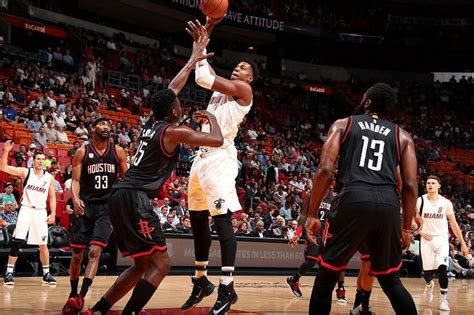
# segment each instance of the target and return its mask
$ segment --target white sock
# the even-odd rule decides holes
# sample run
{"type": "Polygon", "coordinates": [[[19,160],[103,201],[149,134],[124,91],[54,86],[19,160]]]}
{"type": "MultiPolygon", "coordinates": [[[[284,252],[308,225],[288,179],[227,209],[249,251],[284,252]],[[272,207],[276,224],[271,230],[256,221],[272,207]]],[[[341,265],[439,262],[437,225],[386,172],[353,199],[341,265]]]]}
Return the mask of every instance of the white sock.
{"type": "Polygon", "coordinates": [[[221,283],[227,286],[228,285],[232,282],[233,282],[233,278],[232,273],[233,273],[235,269],[234,266],[225,266],[221,267],[221,270],[224,275],[220,277],[220,283],[221,283]]]}
{"type": "Polygon", "coordinates": [[[47,266],[43,266],[42,270],[43,268],[43,275],[47,275],[45,274],[49,273],[49,265],[45,265],[47,266]]]}
{"type": "Polygon", "coordinates": [[[7,271],[5,272],[9,273],[13,273],[14,269],[14,265],[8,264],[7,265],[7,271]]]}
{"type": "Polygon", "coordinates": [[[203,276],[206,276],[207,278],[207,269],[208,261],[195,261],[196,268],[195,271],[195,278],[198,279],[203,276]]]}
{"type": "Polygon", "coordinates": [[[448,292],[448,289],[440,289],[441,295],[443,296],[447,296],[448,292]]]}

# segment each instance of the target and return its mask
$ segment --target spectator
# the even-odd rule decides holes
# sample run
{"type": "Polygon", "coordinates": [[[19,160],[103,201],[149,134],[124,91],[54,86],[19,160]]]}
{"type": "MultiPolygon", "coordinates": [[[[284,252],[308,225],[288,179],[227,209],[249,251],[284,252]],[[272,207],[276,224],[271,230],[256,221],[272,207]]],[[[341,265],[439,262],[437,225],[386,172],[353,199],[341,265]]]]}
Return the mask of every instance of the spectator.
{"type": "Polygon", "coordinates": [[[238,222],[237,218],[233,217],[231,220],[232,227],[234,234],[237,234],[239,227],[239,220],[238,222]]]}
{"type": "Polygon", "coordinates": [[[46,169],[50,168],[54,160],[55,163],[57,161],[54,158],[54,152],[50,150],[49,152],[48,150],[47,156],[44,162],[43,167],[45,169],[46,169]]]}
{"type": "Polygon", "coordinates": [[[86,127],[85,126],[83,121],[80,121],[78,126],[74,131],[77,137],[84,140],[88,140],[88,135],[89,133],[86,127]]]}
{"type": "Polygon", "coordinates": [[[177,232],[177,229],[173,222],[175,218],[174,214],[170,213],[166,216],[166,221],[163,223],[162,228],[163,232],[173,233],[177,232]]]}
{"type": "Polygon", "coordinates": [[[15,165],[13,166],[18,167],[24,167],[26,166],[24,162],[25,162],[25,159],[21,156],[17,156],[15,159],[15,165]]]}
{"type": "Polygon", "coordinates": [[[192,234],[191,223],[190,217],[187,215],[185,215],[181,217],[181,223],[176,226],[177,230],[184,234],[192,234]]]}
{"type": "Polygon", "coordinates": [[[64,133],[64,129],[62,125],[56,125],[56,143],[64,144],[68,144],[69,142],[68,136],[67,135],[65,131],[64,133]]]}
{"type": "Polygon", "coordinates": [[[29,131],[35,133],[39,132],[39,130],[42,126],[41,120],[40,122],[39,119],[39,115],[37,114],[33,114],[33,116],[32,120],[29,121],[27,125],[29,131]]]}
{"type": "Polygon", "coordinates": [[[19,151],[15,153],[15,158],[22,157],[25,161],[28,156],[27,148],[25,144],[21,144],[19,148],[19,151]]]}
{"type": "Polygon", "coordinates": [[[4,205],[3,211],[0,211],[0,224],[1,222],[3,228],[11,224],[16,224],[17,222],[18,216],[18,212],[16,209],[15,204],[11,201],[7,201],[4,205]]]}
{"type": "Polygon", "coordinates": [[[254,231],[250,232],[248,236],[253,237],[263,238],[266,237],[271,237],[272,235],[272,233],[271,232],[264,229],[264,222],[260,220],[256,222],[256,227],[254,231]]]}
{"type": "Polygon", "coordinates": [[[13,204],[14,208],[18,208],[18,204],[15,197],[13,193],[13,184],[11,183],[7,183],[4,188],[4,193],[1,193],[0,196],[0,209],[2,209],[4,208],[6,203],[9,202],[10,202],[13,204]]]}
{"type": "Polygon", "coordinates": [[[78,149],[80,148],[81,144],[77,141],[75,141],[73,145],[73,148],[68,151],[68,156],[73,157],[78,149]]]}
{"type": "Polygon", "coordinates": [[[275,221],[275,225],[272,228],[272,233],[273,237],[281,238],[282,236],[283,227],[285,227],[285,220],[283,217],[279,216],[277,216],[275,221]]]}
{"type": "Polygon", "coordinates": [[[159,198],[155,197],[154,199],[153,197],[152,204],[153,208],[153,212],[159,216],[160,214],[161,207],[160,204],[159,198]]]}
{"type": "MultiPolygon", "coordinates": [[[[46,130],[45,127],[41,127],[38,132],[39,133],[34,134],[32,141],[33,140],[32,146],[33,145],[35,145],[35,150],[38,146],[38,148],[42,149],[47,146],[48,139],[46,134],[46,130]]],[[[30,147],[31,149],[31,144],[30,147]]]]}
{"type": "Polygon", "coordinates": [[[178,217],[180,218],[188,213],[187,203],[185,198],[181,198],[179,201],[179,204],[172,208],[176,211],[178,217]]]}
{"type": "Polygon", "coordinates": [[[2,112],[4,118],[11,122],[16,122],[18,119],[18,115],[17,111],[12,103],[8,103],[7,108],[3,109],[2,112]]]}
{"type": "Polygon", "coordinates": [[[247,236],[248,232],[248,223],[244,221],[241,221],[239,224],[237,232],[235,234],[238,236],[247,236]]]}

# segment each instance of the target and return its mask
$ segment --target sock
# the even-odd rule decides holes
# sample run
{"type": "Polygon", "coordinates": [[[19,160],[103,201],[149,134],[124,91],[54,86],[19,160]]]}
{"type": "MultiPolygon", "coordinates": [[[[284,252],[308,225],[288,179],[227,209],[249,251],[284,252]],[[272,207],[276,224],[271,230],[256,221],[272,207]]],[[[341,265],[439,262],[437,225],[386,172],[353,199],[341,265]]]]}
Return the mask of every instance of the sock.
{"type": "Polygon", "coordinates": [[[227,286],[228,285],[233,281],[233,277],[232,274],[235,268],[233,267],[235,266],[223,266],[222,268],[221,266],[222,275],[220,279],[220,283],[227,286]]]}
{"type": "Polygon", "coordinates": [[[356,293],[355,299],[353,307],[354,308],[358,307],[361,303],[362,299],[362,293],[360,289],[358,289],[357,288],[356,293]]]}
{"type": "Polygon", "coordinates": [[[83,297],[85,297],[88,291],[88,290],[92,283],[92,279],[88,278],[84,278],[83,280],[81,289],[80,294],[83,297]]]}
{"type": "Polygon", "coordinates": [[[108,302],[106,301],[104,297],[102,297],[92,308],[91,310],[95,312],[101,312],[102,314],[106,314],[110,309],[113,306],[108,302]]]}
{"type": "Polygon", "coordinates": [[[150,283],[144,279],[140,279],[134,289],[131,297],[124,309],[122,314],[126,315],[130,314],[138,314],[142,309],[146,305],[153,295],[157,288],[150,283]]]}
{"type": "Polygon", "coordinates": [[[292,280],[296,282],[300,280],[299,279],[301,278],[301,276],[297,271],[295,274],[291,276],[292,280]]]}
{"type": "Polygon", "coordinates": [[[45,275],[50,272],[49,269],[49,265],[46,265],[42,267],[43,271],[43,275],[45,275]]]}
{"type": "Polygon", "coordinates": [[[202,276],[206,276],[207,278],[207,269],[208,261],[195,261],[195,278],[198,279],[202,276]]]}
{"type": "Polygon", "coordinates": [[[363,311],[368,310],[369,306],[370,294],[371,296],[371,290],[369,291],[363,290],[362,288],[361,293],[361,302],[363,311]]]}
{"type": "Polygon", "coordinates": [[[338,289],[339,289],[342,290],[340,289],[344,290],[344,282],[342,281],[338,281],[338,289]]]}
{"type": "Polygon", "coordinates": [[[78,295],[77,288],[78,290],[78,287],[79,279],[75,279],[77,280],[70,280],[71,290],[69,298],[70,297],[74,297],[78,295]]]}
{"type": "Polygon", "coordinates": [[[440,289],[441,295],[447,295],[448,293],[448,289],[440,289]]]}
{"type": "Polygon", "coordinates": [[[14,265],[8,264],[7,265],[7,271],[5,272],[9,273],[13,273],[14,269],[14,265]]]}

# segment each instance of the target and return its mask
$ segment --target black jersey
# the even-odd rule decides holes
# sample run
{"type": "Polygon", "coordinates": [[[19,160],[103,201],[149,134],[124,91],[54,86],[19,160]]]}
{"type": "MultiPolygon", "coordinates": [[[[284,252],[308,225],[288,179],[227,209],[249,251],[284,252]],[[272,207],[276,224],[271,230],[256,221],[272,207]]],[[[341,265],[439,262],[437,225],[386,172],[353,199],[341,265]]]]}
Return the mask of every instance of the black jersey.
{"type": "Polygon", "coordinates": [[[321,222],[321,227],[323,228],[327,218],[328,218],[330,212],[331,206],[333,199],[333,192],[332,190],[328,190],[323,198],[319,208],[319,218],[321,222]]]}
{"type": "Polygon", "coordinates": [[[80,181],[80,197],[85,202],[91,201],[92,202],[107,201],[108,199],[113,185],[117,180],[119,170],[118,163],[118,158],[115,150],[115,146],[111,141],[107,142],[107,147],[103,155],[100,155],[91,142],[85,145],[85,153],[82,165],[82,171],[80,181]]]}
{"type": "Polygon", "coordinates": [[[170,125],[164,121],[159,121],[148,127],[144,127],[140,135],[136,154],[130,167],[126,173],[122,181],[115,185],[113,189],[126,188],[133,188],[145,191],[149,195],[156,195],[162,186],[170,176],[176,165],[178,159],[180,146],[177,146],[173,152],[167,152],[163,145],[163,137],[166,130],[170,125]]]}
{"type": "Polygon", "coordinates": [[[396,168],[399,162],[400,158],[399,127],[395,124],[386,120],[380,119],[375,115],[356,115],[348,118],[348,123],[341,142],[337,181],[338,189],[348,188],[355,185],[380,186],[392,186],[396,189],[396,168]]]}

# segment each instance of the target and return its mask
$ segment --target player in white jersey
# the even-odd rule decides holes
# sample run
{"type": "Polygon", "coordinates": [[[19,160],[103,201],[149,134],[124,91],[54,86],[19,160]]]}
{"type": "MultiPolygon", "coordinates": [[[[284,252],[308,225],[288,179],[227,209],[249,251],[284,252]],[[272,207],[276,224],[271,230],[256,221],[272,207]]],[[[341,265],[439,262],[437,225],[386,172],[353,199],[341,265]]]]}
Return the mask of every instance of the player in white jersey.
{"type": "Polygon", "coordinates": [[[54,185],[55,181],[52,175],[43,170],[43,166],[45,159],[45,154],[37,150],[33,157],[34,163],[34,168],[15,167],[8,165],[8,156],[13,146],[13,142],[9,140],[4,143],[4,152],[0,162],[0,170],[12,175],[20,177],[23,184],[23,194],[17,222],[11,243],[11,248],[4,280],[4,285],[14,285],[13,273],[14,267],[18,257],[20,247],[26,240],[28,235],[27,243],[30,245],[39,245],[40,255],[43,271],[43,279],[42,283],[45,285],[55,285],[56,282],[49,272],[49,251],[47,246],[48,240],[48,224],[55,224],[56,200],[54,185]],[[46,207],[46,202],[48,198],[51,212],[48,217],[46,207]]]}
{"type": "MultiPolygon", "coordinates": [[[[190,297],[182,306],[182,310],[187,310],[195,306],[205,297],[211,294],[215,287],[207,278],[207,267],[211,241],[211,236],[208,226],[208,215],[212,216],[216,227],[221,249],[221,275],[217,300],[210,314],[223,314],[229,311],[232,304],[237,301],[237,295],[233,287],[233,276],[237,246],[231,223],[232,213],[242,208],[238,199],[235,180],[238,174],[238,167],[237,150],[234,145],[234,139],[245,116],[251,110],[253,95],[251,84],[257,79],[258,69],[255,63],[251,61],[242,61],[234,68],[231,77],[227,79],[217,75],[205,59],[196,64],[195,81],[199,86],[214,91],[209,103],[207,110],[216,116],[219,125],[224,139],[224,144],[217,148],[201,147],[193,163],[190,174],[189,187],[189,206],[194,237],[195,259],[196,270],[193,280],[193,290],[190,297]]],[[[195,40],[203,33],[207,32],[203,26],[189,22],[189,32],[195,40]]],[[[202,130],[209,131],[209,125],[204,124],[202,130]]],[[[214,25],[208,22],[206,26],[209,31],[214,25]]]]}
{"type": "Polygon", "coordinates": [[[452,202],[439,194],[439,190],[441,186],[441,181],[439,177],[432,175],[427,177],[426,186],[427,193],[417,199],[417,212],[421,217],[423,224],[421,231],[420,251],[424,274],[425,283],[424,297],[429,302],[433,300],[434,276],[437,270],[438,272],[441,295],[439,309],[443,311],[449,311],[449,304],[447,300],[448,284],[447,270],[449,253],[449,232],[448,223],[456,237],[461,243],[461,250],[463,255],[467,255],[469,251],[466,245],[454,214],[452,202]]]}

